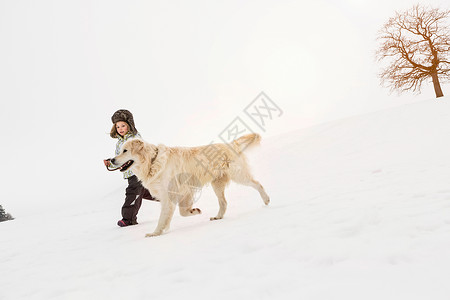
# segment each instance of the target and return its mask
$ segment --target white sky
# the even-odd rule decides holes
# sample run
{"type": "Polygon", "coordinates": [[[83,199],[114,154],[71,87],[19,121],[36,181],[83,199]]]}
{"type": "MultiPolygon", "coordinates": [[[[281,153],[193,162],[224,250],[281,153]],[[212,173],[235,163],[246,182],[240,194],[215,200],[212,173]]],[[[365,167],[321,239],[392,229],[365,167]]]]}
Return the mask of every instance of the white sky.
{"type": "MultiPolygon", "coordinates": [[[[125,107],[134,113],[136,126],[148,142],[190,146],[218,141],[218,135],[237,117],[246,118],[243,109],[263,90],[283,111],[283,115],[267,123],[263,137],[290,131],[334,119],[435,97],[430,83],[420,95],[405,94],[400,97],[380,87],[376,74],[381,70],[374,57],[377,31],[395,11],[409,8],[418,1],[361,1],[355,0],[259,1],[145,1],[62,1],[0,0],[0,114],[3,125],[2,157],[7,156],[5,178],[11,179],[23,175],[24,163],[49,176],[66,172],[68,166],[84,164],[88,178],[91,165],[101,164],[101,159],[112,155],[115,142],[108,135],[111,125],[110,117],[115,110],[125,107]],[[43,161],[52,162],[51,168],[42,168],[43,161]]],[[[444,1],[424,2],[445,8],[444,1]]],[[[442,84],[444,94],[450,93],[449,84],[442,84]]]]}

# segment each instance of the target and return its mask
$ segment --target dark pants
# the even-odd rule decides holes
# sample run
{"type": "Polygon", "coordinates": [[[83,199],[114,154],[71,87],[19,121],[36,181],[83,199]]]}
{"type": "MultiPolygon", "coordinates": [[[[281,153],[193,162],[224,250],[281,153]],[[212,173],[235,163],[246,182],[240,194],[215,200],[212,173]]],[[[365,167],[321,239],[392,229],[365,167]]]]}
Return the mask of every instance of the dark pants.
{"type": "Polygon", "coordinates": [[[125,201],[122,207],[122,217],[125,222],[129,225],[133,224],[137,224],[137,215],[142,203],[142,199],[158,201],[152,196],[148,190],[144,188],[138,178],[134,175],[128,179],[128,186],[126,189],[126,196],[125,201]]]}
{"type": "Polygon", "coordinates": [[[133,177],[128,178],[128,186],[125,194],[126,196],[125,201],[122,207],[122,217],[125,222],[130,225],[133,224],[137,224],[137,215],[142,203],[143,193],[146,189],[142,186],[140,182],[136,176],[131,176],[133,177]]]}

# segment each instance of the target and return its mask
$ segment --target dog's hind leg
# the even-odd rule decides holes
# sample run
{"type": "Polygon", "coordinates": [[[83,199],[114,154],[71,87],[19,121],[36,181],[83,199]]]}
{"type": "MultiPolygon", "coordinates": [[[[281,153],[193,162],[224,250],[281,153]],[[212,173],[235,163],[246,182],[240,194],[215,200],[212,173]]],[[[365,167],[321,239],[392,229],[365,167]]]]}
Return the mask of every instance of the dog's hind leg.
{"type": "Polygon", "coordinates": [[[172,202],[169,198],[165,198],[167,199],[160,199],[161,207],[161,211],[159,219],[158,224],[154,232],[150,234],[146,234],[146,237],[151,237],[160,235],[169,230],[171,221],[175,210],[176,204],[172,202]]]}
{"type": "Polygon", "coordinates": [[[240,184],[252,187],[258,191],[263,200],[265,205],[269,205],[270,199],[263,187],[257,180],[253,179],[252,175],[248,172],[243,171],[237,176],[233,176],[231,179],[237,183],[240,184]]]}
{"type": "Polygon", "coordinates": [[[247,185],[252,187],[256,189],[260,194],[263,200],[265,205],[267,205],[270,203],[270,199],[266,192],[265,191],[262,185],[257,181],[253,179],[251,179],[249,183],[247,185]]]}
{"type": "Polygon", "coordinates": [[[222,219],[226,211],[227,207],[227,202],[225,198],[224,193],[225,188],[229,181],[229,178],[226,176],[224,176],[211,182],[211,184],[215,193],[218,198],[220,208],[218,213],[216,217],[213,217],[209,219],[211,220],[215,220],[222,219]]]}

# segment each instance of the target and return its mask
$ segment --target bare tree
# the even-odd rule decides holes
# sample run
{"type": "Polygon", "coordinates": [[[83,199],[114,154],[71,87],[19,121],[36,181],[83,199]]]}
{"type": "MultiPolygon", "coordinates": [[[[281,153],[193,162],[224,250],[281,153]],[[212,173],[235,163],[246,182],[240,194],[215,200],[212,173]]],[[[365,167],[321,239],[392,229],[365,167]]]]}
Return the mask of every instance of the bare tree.
{"type": "Polygon", "coordinates": [[[446,22],[449,15],[450,11],[424,7],[416,4],[413,8],[401,13],[396,12],[396,15],[387,22],[380,31],[378,38],[381,44],[377,52],[377,57],[379,61],[386,59],[388,60],[388,66],[379,74],[382,84],[400,92],[411,90],[419,93],[424,80],[431,78],[435,89],[436,98],[444,96],[443,95],[439,80],[446,80],[450,79],[450,60],[449,56],[450,46],[450,32],[446,22]]]}

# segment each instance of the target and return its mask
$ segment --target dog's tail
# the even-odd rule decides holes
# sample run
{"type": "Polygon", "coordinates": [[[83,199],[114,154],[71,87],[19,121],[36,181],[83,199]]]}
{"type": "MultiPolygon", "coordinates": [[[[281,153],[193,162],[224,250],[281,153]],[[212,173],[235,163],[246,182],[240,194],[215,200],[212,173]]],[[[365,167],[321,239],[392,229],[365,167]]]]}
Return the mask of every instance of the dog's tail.
{"type": "Polygon", "coordinates": [[[261,136],[260,135],[256,133],[251,133],[253,134],[248,134],[241,137],[233,141],[232,144],[235,149],[239,154],[243,152],[247,148],[255,146],[259,144],[261,140],[261,136]]]}

